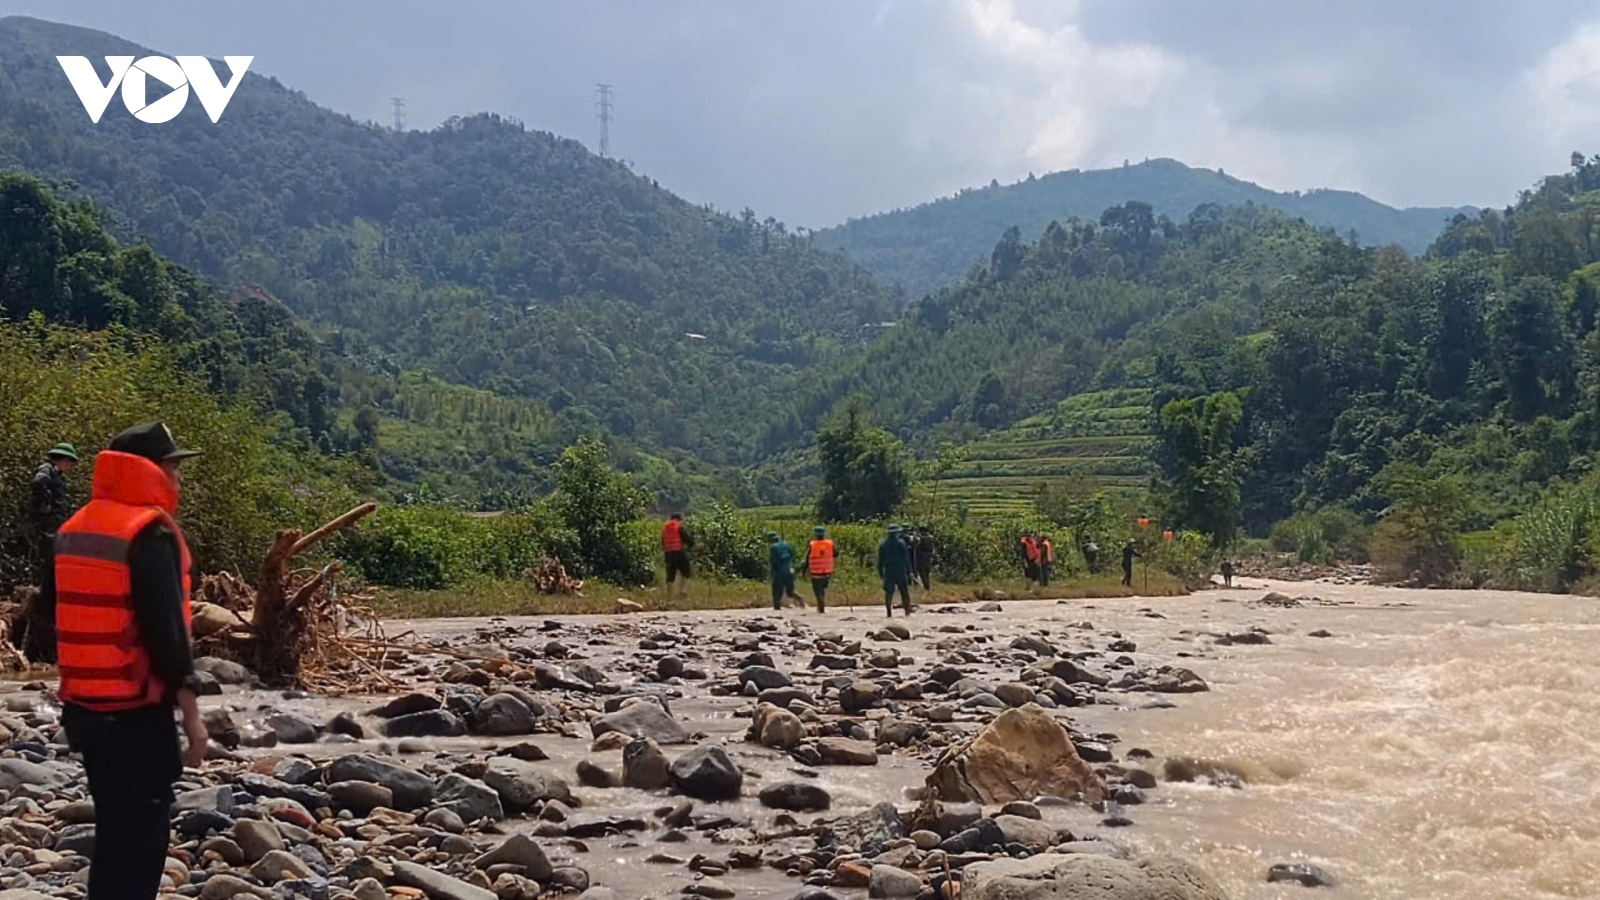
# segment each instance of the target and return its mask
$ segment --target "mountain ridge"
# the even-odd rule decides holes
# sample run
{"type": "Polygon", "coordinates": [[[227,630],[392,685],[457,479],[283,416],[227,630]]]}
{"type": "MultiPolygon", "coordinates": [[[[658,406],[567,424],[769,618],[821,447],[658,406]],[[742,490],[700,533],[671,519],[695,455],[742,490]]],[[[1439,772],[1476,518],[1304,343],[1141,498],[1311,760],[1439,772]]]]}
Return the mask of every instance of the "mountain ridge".
{"type": "Polygon", "coordinates": [[[994,182],[914,206],[855,218],[813,233],[816,245],[842,253],[884,281],[918,297],[956,282],[974,262],[982,262],[1007,228],[1017,225],[1026,241],[1035,239],[1051,221],[1075,217],[1095,220],[1105,209],[1130,201],[1149,203],[1156,213],[1183,222],[1196,207],[1210,203],[1227,206],[1251,203],[1285,212],[1318,227],[1331,227],[1342,235],[1354,229],[1366,245],[1396,244],[1414,255],[1421,254],[1456,214],[1476,215],[1475,206],[1393,208],[1357,192],[1337,189],[1280,192],[1210,169],[1195,168],[1167,157],[1116,168],[1054,172],[1005,185],[994,182]]]}

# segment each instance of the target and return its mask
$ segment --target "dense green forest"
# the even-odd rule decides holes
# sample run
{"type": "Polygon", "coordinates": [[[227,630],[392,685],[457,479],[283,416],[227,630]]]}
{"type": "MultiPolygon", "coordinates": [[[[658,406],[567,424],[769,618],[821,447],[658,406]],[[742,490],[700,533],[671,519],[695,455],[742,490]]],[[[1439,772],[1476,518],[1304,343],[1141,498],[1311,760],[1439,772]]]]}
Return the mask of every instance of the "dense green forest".
{"type": "MultiPolygon", "coordinates": [[[[487,114],[455,119],[432,131],[398,133],[327,111],[270,78],[248,73],[220,122],[213,125],[196,103],[158,128],[115,111],[92,124],[52,56],[63,45],[90,57],[150,52],[100,32],[15,17],[0,20],[0,164],[60,181],[62,190],[97,201],[112,232],[128,240],[147,236],[154,249],[229,288],[280,302],[313,327],[332,389],[326,417],[289,410],[316,442],[372,405],[388,423],[378,432],[406,442],[405,453],[380,457],[390,476],[415,488],[425,469],[448,470],[471,499],[490,504],[510,479],[546,465],[574,434],[609,433],[644,451],[658,472],[676,472],[679,493],[733,465],[756,462],[761,436],[806,372],[833,364],[898,314],[905,301],[841,258],[813,250],[808,239],[750,211],[732,216],[687,203],[621,164],[589,154],[581,144],[487,114]],[[439,419],[395,406],[401,373],[423,371],[442,381],[517,400],[517,420],[489,442],[530,448],[489,458],[458,451],[459,415],[443,433],[419,434],[439,419]],[[458,465],[491,467],[487,477],[465,476],[458,465]]],[[[510,409],[485,398],[474,428],[493,434],[510,409]]]]}
{"type": "Polygon", "coordinates": [[[858,218],[815,234],[817,246],[843,252],[887,284],[901,286],[915,298],[959,281],[973,264],[985,261],[991,247],[1009,227],[1017,226],[1025,239],[1034,240],[1050,221],[1097,217],[1103,209],[1133,201],[1149,204],[1156,213],[1181,221],[1196,207],[1209,204],[1232,206],[1251,204],[1302,218],[1315,227],[1356,233],[1364,245],[1397,245],[1419,255],[1456,213],[1476,213],[1470,208],[1391,208],[1358,193],[1334,190],[1276,192],[1213,170],[1191,168],[1171,159],[1156,159],[1114,169],[1058,172],[1002,186],[998,182],[914,207],[858,218]]]}

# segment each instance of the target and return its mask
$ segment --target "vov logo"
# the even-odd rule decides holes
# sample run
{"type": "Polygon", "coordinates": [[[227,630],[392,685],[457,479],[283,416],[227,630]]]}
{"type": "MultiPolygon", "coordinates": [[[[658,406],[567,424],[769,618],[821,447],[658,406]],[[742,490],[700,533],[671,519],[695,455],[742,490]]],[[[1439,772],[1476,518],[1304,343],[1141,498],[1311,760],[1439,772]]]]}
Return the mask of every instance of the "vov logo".
{"type": "Polygon", "coordinates": [[[98,123],[120,84],[123,105],[140,121],[153,124],[165,123],[176,117],[186,105],[192,85],[212,123],[218,122],[254,56],[224,56],[231,71],[231,82],[223,86],[207,58],[200,56],[180,56],[173,59],[149,55],[136,61],[133,56],[105,56],[112,75],[109,82],[102,84],[90,61],[84,56],[57,56],[58,60],[93,122],[98,123]],[[167,95],[146,104],[146,90],[148,78],[153,78],[172,89],[167,95]]]}

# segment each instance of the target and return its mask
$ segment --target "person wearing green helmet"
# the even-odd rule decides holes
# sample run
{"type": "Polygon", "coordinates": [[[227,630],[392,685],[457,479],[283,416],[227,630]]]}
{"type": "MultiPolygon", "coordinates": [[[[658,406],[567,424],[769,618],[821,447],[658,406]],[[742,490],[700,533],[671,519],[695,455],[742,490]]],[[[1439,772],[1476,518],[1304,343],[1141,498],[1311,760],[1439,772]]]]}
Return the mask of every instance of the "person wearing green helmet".
{"type": "Polygon", "coordinates": [[[35,615],[27,617],[29,631],[20,636],[26,653],[34,662],[56,662],[55,609],[56,604],[54,543],[57,531],[74,513],[66,479],[79,460],[73,444],[59,443],[48,451],[47,460],[34,474],[31,487],[30,517],[34,528],[40,560],[40,588],[35,615]]]}
{"type": "Polygon", "coordinates": [[[894,593],[898,590],[902,598],[902,606],[906,615],[910,615],[912,610],[909,588],[911,561],[908,545],[900,537],[901,525],[891,525],[885,538],[879,545],[877,567],[884,591],[886,613],[892,618],[894,593]]]}
{"type": "Polygon", "coordinates": [[[818,612],[825,612],[826,604],[826,595],[836,564],[836,550],[834,542],[827,537],[827,529],[819,524],[813,528],[813,538],[809,544],[806,567],[812,586],[818,612]]]}
{"type": "Polygon", "coordinates": [[[781,611],[783,597],[787,597],[804,607],[803,599],[794,591],[795,577],[793,563],[794,554],[792,546],[781,538],[780,534],[774,531],[767,534],[769,545],[769,566],[771,581],[773,608],[781,611]]]}

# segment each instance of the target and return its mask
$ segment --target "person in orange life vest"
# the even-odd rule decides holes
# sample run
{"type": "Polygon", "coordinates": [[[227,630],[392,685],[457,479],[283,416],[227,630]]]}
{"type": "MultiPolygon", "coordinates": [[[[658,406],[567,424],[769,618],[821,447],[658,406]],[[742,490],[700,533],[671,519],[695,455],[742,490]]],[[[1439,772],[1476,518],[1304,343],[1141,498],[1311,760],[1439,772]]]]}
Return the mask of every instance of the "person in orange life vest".
{"type": "Polygon", "coordinates": [[[184,766],[199,767],[209,740],[198,708],[189,630],[191,561],[181,530],[174,520],[181,484],[179,462],[196,454],[179,448],[164,424],[156,423],[121,432],[96,459],[90,501],[58,529],[55,548],[58,651],[63,724],[70,748],[82,756],[96,815],[96,841],[89,873],[88,900],[153,897],[160,887],[170,830],[169,809],[184,766]],[[173,707],[180,709],[187,748],[181,751],[173,719],[173,707]]]}
{"type": "Polygon", "coordinates": [[[825,612],[826,594],[831,578],[835,570],[836,549],[833,541],[827,537],[825,527],[820,525],[813,528],[814,539],[809,543],[807,559],[805,565],[810,578],[818,612],[825,612]]]}
{"type": "Polygon", "coordinates": [[[1031,531],[1024,533],[1021,539],[1025,579],[1027,586],[1031,588],[1033,583],[1039,579],[1039,547],[1031,531]]]}
{"type": "Polygon", "coordinates": [[[664,554],[668,595],[671,599],[676,583],[678,596],[682,596],[686,593],[690,570],[688,551],[693,547],[693,538],[683,522],[681,514],[673,513],[668,521],[664,524],[662,532],[662,545],[664,554]],[[684,580],[680,583],[676,582],[680,574],[684,580]]]}
{"type": "Polygon", "coordinates": [[[1040,585],[1044,587],[1049,586],[1053,568],[1054,556],[1053,545],[1048,535],[1042,535],[1039,540],[1039,561],[1040,585]]]}

